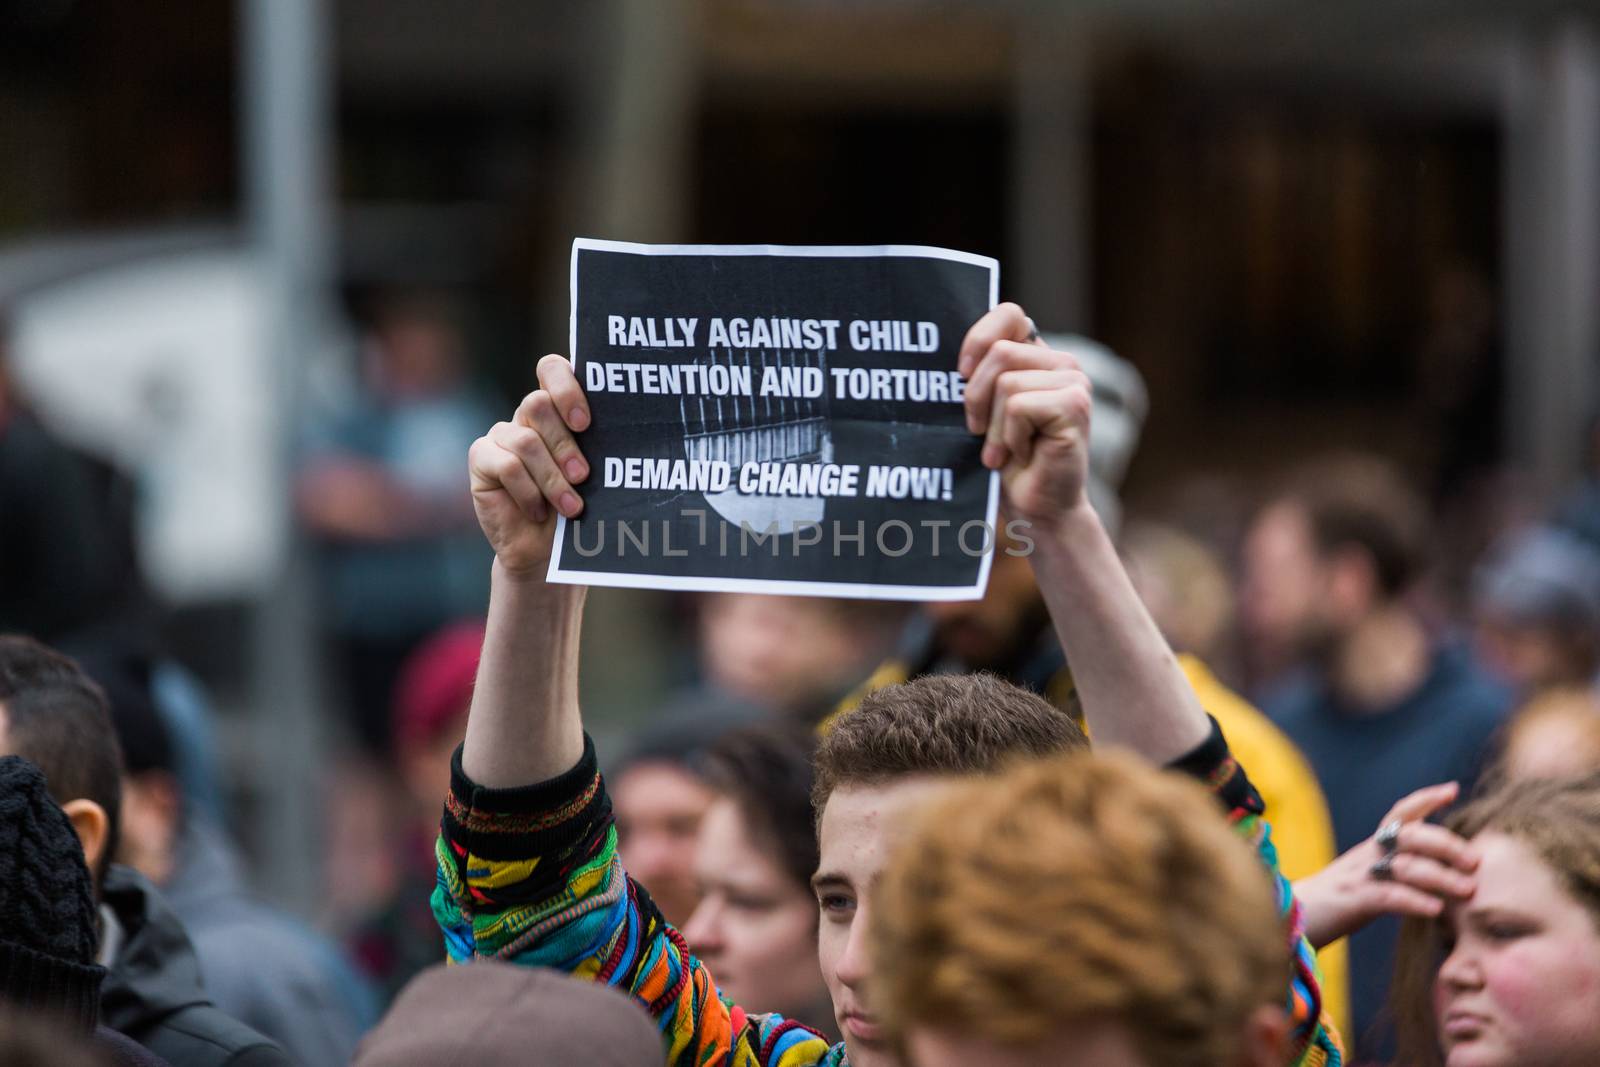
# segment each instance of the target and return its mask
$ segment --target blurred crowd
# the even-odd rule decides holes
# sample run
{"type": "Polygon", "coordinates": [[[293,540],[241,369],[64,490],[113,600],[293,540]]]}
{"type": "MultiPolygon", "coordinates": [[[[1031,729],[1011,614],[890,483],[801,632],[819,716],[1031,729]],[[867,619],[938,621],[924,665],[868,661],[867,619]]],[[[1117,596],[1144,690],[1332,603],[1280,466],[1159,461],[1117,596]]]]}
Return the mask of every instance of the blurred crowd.
{"type": "MultiPolygon", "coordinates": [[[[27,914],[27,886],[68,884],[72,865],[36,854],[63,837],[81,842],[93,940],[76,969],[105,968],[97,1013],[103,1049],[115,1062],[345,1064],[392,1004],[390,1019],[365,1047],[370,1062],[430,1062],[425,1031],[397,1036],[424,984],[442,982],[440,801],[450,794],[479,666],[493,555],[476,522],[463,470],[470,445],[503,415],[501,400],[478,379],[456,306],[437,294],[388,293],[364,307],[351,387],[300,426],[297,514],[316,546],[321,620],[338,717],[320,805],[325,888],[317,914],[291,915],[260,899],[240,847],[208,684],[163,643],[159,609],[140,585],[130,486],[122,473],[57,436],[7,373],[0,333],[0,635],[0,699],[0,754],[25,756],[44,773],[4,760],[5,922],[27,914]]],[[[1136,372],[1089,342],[1065,338],[1099,385],[1089,487],[1141,598],[1265,803],[1282,871],[1311,903],[1338,891],[1314,880],[1392,821],[1397,800],[1451,782],[1461,798],[1600,772],[1600,437],[1593,439],[1592,466],[1549,506],[1531,508],[1481,456],[1445,486],[1419,487],[1383,456],[1345,452],[1305,458],[1266,478],[1215,473],[1118,501],[1147,407],[1136,372]]],[[[1074,673],[1028,559],[997,552],[984,599],[925,606],[732,594],[676,597],[671,608],[683,679],[598,751],[627,870],[715,976],[722,995],[840,1035],[818,953],[813,758],[818,741],[872,693],[922,677],[988,672],[1084,720],[1074,673]]],[[[1393,1063],[1398,1021],[1390,1007],[1403,907],[1320,949],[1323,1004],[1344,1035],[1347,1063],[1393,1063]]],[[[622,1017],[577,985],[531,992],[543,976],[483,968],[484,996],[538,1004],[554,1019],[622,1017]]],[[[39,1039],[21,1018],[0,1024],[6,1062],[86,1062],[18,1050],[39,1039]]],[[[28,920],[62,942],[70,915],[28,920]]],[[[1183,402],[1154,390],[1153,410],[1183,402]]],[[[47,981],[78,980],[65,963],[47,981]]]]}

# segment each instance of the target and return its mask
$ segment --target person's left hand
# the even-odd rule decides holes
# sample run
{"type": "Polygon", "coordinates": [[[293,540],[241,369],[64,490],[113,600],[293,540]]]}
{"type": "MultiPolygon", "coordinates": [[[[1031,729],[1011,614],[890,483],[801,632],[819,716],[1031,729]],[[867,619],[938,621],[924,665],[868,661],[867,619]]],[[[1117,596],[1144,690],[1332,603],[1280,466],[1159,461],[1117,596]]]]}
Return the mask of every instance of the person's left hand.
{"type": "Polygon", "coordinates": [[[1379,826],[1378,833],[1344,853],[1319,872],[1294,883],[1295,895],[1302,905],[1306,938],[1318,949],[1356,931],[1383,914],[1431,918],[1439,916],[1448,902],[1468,899],[1476,889],[1477,856],[1467,841],[1448,829],[1425,821],[1431,814],[1453,803],[1460,789],[1454,782],[1419,789],[1397,802],[1379,826]],[[1380,840],[1386,828],[1398,828],[1388,849],[1380,840]]]}
{"type": "Polygon", "coordinates": [[[1088,473],[1089,425],[1092,387],[1073,357],[1042,345],[1032,322],[1017,304],[1004,303],[991,310],[969,329],[959,352],[958,371],[969,380],[964,394],[968,429],[985,436],[981,459],[987,467],[1001,472],[1007,510],[1012,516],[1039,524],[1054,521],[1087,504],[1085,489],[1088,473]]]}

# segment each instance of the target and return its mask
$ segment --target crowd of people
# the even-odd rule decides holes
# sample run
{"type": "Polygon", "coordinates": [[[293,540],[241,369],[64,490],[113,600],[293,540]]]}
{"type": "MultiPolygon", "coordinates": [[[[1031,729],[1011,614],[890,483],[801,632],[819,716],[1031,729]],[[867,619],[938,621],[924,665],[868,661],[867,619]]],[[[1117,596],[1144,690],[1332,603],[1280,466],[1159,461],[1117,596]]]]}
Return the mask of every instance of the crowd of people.
{"type": "Polygon", "coordinates": [[[734,1064],[743,1067],[1012,1065],[1335,1067],[1340,1064],[1555,1067],[1600,1063],[1600,493],[1586,481],[1546,517],[1493,529],[1466,574],[1442,568],[1435,506],[1378,457],[1334,454],[1284,472],[1229,527],[1183,507],[1121,508],[1116,493],[1146,411],[1138,376],[1098,345],[1039,333],[1021,308],[1006,303],[973,324],[959,351],[967,420],[1032,551],[996,552],[983,599],[923,606],[717,594],[693,603],[694,681],[660,701],[636,736],[601,746],[586,726],[578,672],[586,590],[544,582],[557,515],[580,516],[591,466],[580,445],[592,414],[568,359],[541,359],[536,389],[499,423],[467,386],[446,316],[427,304],[388,309],[372,332],[369,399],[308,437],[301,512],[324,541],[354,758],[329,762],[345,778],[387,769],[378,793],[335,782],[322,835],[367,882],[308,923],[254,897],[226,813],[201,688],[131,620],[116,576],[121,535],[103,507],[109,481],[47,433],[0,372],[0,661],[0,1062],[55,1064],[734,1064]],[[70,504],[104,535],[77,586],[51,586],[70,504]]]}

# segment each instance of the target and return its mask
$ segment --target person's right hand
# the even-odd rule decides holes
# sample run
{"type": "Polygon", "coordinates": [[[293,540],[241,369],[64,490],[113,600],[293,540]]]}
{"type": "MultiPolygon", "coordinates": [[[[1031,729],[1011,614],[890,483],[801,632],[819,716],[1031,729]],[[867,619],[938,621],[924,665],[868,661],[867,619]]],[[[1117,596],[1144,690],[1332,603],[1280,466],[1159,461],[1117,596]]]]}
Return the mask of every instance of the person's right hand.
{"type": "Polygon", "coordinates": [[[537,371],[540,388],[524,398],[510,422],[499,422],[473,444],[469,452],[471,493],[477,518],[503,570],[515,577],[541,577],[550,557],[557,512],[571,519],[581,513],[584,503],[573,486],[586,480],[590,469],[572,434],[590,425],[589,406],[569,359],[553,353],[540,360],[537,371]]]}

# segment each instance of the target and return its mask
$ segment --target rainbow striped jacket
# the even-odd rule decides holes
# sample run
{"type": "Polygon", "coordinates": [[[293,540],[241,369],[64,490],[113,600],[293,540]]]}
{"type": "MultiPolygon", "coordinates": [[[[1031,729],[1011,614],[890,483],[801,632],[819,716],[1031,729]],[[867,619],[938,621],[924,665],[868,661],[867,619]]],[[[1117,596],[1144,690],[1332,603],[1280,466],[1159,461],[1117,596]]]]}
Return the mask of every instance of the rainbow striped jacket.
{"type": "MultiPolygon", "coordinates": [[[[522,788],[490,789],[477,785],[463,772],[458,748],[436,848],[438,876],[431,903],[453,964],[488,957],[560,970],[625,990],[645,1006],[661,1027],[669,1067],[845,1067],[845,1045],[831,1046],[810,1028],[777,1015],[754,1015],[720,997],[712,977],[645,892],[626,873],[619,858],[610,801],[598,768],[591,739],[578,765],[556,779],[522,788]]],[[[1280,902],[1293,938],[1296,964],[1287,1003],[1296,1027],[1291,1067],[1340,1067],[1343,1058],[1335,1028],[1323,1017],[1314,953],[1302,936],[1303,922],[1287,881],[1279,874],[1280,902]]],[[[1276,875],[1276,856],[1258,797],[1214,726],[1212,740],[1175,766],[1202,779],[1217,793],[1237,827],[1276,875]]]]}

